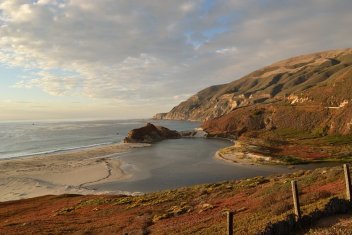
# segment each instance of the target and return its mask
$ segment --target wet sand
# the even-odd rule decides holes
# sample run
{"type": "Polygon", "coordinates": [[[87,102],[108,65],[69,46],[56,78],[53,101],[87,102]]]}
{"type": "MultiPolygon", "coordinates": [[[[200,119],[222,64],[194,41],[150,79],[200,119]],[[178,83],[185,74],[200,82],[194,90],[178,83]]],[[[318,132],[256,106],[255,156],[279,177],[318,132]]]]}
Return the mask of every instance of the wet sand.
{"type": "Polygon", "coordinates": [[[127,179],[132,176],[123,171],[122,166],[123,163],[117,158],[120,154],[128,151],[133,148],[147,146],[144,144],[113,144],[102,146],[52,153],[19,158],[0,160],[0,201],[7,201],[33,197],[51,194],[56,195],[68,193],[79,194],[107,194],[112,193],[116,194],[128,192],[116,191],[100,191],[88,186],[98,183],[108,183],[118,180],[127,179]]]}

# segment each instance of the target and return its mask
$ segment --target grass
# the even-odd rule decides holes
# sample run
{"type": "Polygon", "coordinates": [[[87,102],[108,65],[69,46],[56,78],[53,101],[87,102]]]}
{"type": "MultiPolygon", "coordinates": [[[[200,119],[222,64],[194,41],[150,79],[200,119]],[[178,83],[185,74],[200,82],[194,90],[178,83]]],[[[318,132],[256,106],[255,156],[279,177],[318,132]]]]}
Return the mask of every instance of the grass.
{"type": "Polygon", "coordinates": [[[352,135],[340,136],[342,135],[335,135],[331,136],[326,136],[322,138],[323,141],[330,145],[347,145],[352,144],[352,135]]]}
{"type": "Polygon", "coordinates": [[[64,197],[52,196],[46,201],[45,197],[18,201],[11,207],[6,204],[0,204],[0,230],[7,234],[15,234],[20,232],[29,234],[42,233],[49,233],[58,234],[68,227],[72,233],[81,234],[85,231],[89,231],[93,234],[103,234],[108,232],[112,234],[134,233],[159,234],[224,234],[226,230],[226,217],[223,213],[230,210],[235,212],[234,230],[236,234],[255,234],[260,232],[270,223],[274,223],[286,218],[292,211],[291,179],[297,180],[299,189],[303,214],[308,214],[315,210],[323,208],[332,197],[343,197],[344,187],[342,167],[334,167],[306,171],[300,170],[290,174],[267,177],[256,177],[244,180],[226,181],[210,184],[205,184],[158,192],[137,196],[113,196],[109,195],[64,197]],[[25,223],[32,226],[19,226],[25,223]],[[27,201],[26,210],[22,209],[27,201]],[[7,211],[12,211],[11,215],[7,211]]]}
{"type": "Polygon", "coordinates": [[[277,156],[276,158],[280,160],[282,163],[290,165],[301,164],[305,164],[310,163],[305,160],[292,156],[277,156]]]}
{"type": "MultiPolygon", "coordinates": [[[[295,164],[318,163],[345,163],[352,162],[352,135],[321,135],[319,131],[310,132],[291,129],[278,129],[271,131],[260,131],[247,134],[239,139],[244,147],[243,150],[248,152],[257,153],[264,156],[268,156],[272,157],[272,164],[295,164]]],[[[230,152],[231,147],[224,151],[230,152]]],[[[268,161],[263,163],[268,164],[268,161]]]]}
{"type": "Polygon", "coordinates": [[[314,139],[318,137],[319,137],[319,135],[309,132],[302,131],[294,129],[286,128],[284,129],[278,129],[273,131],[273,133],[279,137],[286,139],[293,139],[297,140],[302,139],[314,139]]]}

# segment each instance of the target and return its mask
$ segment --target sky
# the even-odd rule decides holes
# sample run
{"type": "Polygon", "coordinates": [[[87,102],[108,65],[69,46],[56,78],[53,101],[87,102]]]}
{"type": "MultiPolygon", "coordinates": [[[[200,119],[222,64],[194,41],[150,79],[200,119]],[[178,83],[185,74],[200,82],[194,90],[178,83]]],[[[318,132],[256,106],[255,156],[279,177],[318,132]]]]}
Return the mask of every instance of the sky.
{"type": "Polygon", "coordinates": [[[289,57],[313,52],[351,47],[352,27],[352,0],[209,0],[70,0],[0,0],[0,121],[19,120],[76,119],[113,119],[148,118],[159,112],[165,112],[202,89],[212,85],[226,83],[237,79],[254,70],[289,57]]]}

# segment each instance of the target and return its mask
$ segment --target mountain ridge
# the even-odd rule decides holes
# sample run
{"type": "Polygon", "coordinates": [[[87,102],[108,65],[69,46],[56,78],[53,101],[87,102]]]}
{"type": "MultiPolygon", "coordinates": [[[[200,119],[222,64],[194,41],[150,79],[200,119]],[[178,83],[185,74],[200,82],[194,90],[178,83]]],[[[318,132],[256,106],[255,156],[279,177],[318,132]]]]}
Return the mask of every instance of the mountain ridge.
{"type": "Polygon", "coordinates": [[[226,135],[239,136],[248,131],[268,130],[288,128],[319,132],[323,134],[349,134],[351,130],[352,110],[351,106],[352,96],[350,89],[352,85],[352,48],[333,50],[298,56],[276,62],[270,65],[254,71],[243,77],[226,84],[211,86],[200,91],[165,114],[158,114],[153,118],[160,119],[189,120],[204,121],[203,128],[209,133],[215,135],[219,134],[226,135]],[[285,115],[280,115],[281,112],[289,117],[285,121],[285,115]]]}

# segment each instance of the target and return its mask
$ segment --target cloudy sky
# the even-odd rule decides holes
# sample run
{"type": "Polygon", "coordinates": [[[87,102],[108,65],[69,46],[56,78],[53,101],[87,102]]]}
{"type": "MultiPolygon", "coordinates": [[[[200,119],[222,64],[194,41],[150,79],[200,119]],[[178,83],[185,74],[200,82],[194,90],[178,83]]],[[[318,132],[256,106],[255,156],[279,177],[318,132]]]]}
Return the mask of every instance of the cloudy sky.
{"type": "Polygon", "coordinates": [[[167,111],[180,102],[201,89],[211,85],[229,82],[239,78],[253,70],[291,56],[325,50],[351,47],[352,27],[352,0],[197,0],[191,1],[177,0],[0,0],[0,120],[73,119],[116,119],[150,117],[155,113],[167,111]]]}

